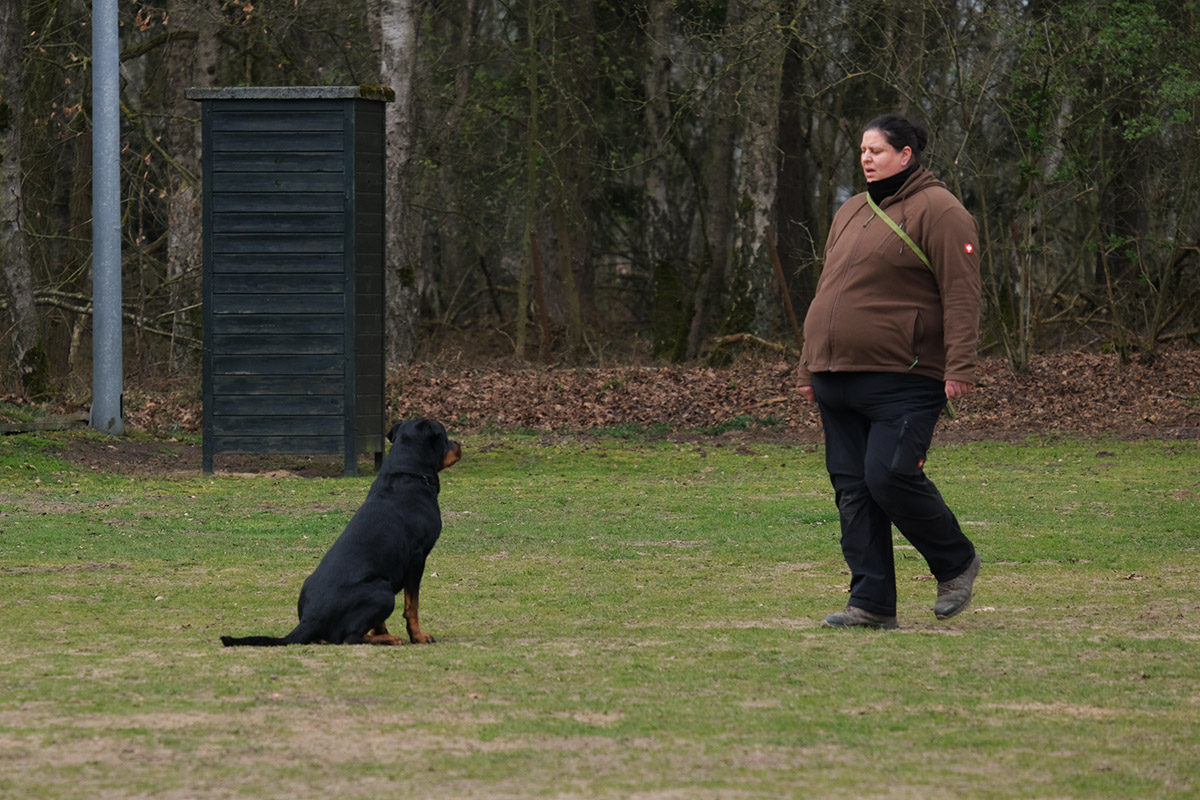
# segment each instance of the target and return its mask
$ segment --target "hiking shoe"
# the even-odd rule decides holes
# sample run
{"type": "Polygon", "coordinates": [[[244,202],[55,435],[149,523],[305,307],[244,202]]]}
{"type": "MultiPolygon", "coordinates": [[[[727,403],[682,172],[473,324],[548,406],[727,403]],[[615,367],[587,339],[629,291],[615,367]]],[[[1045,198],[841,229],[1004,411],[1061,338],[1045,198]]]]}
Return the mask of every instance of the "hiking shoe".
{"type": "Polygon", "coordinates": [[[981,566],[981,561],[977,553],[967,570],[955,578],[948,581],[939,582],[937,586],[937,599],[933,609],[937,619],[942,620],[951,618],[962,612],[969,604],[972,598],[973,585],[981,566]]]}
{"type": "Polygon", "coordinates": [[[833,628],[863,627],[873,629],[891,630],[898,628],[897,617],[876,614],[854,606],[848,605],[843,611],[828,615],[823,622],[823,626],[833,628]]]}

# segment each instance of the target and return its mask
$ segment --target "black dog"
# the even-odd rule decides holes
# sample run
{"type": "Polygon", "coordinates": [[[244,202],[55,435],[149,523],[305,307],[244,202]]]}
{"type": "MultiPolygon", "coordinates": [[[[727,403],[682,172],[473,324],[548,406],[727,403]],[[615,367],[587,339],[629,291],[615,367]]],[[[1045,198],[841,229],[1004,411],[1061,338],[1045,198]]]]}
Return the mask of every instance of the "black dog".
{"type": "Polygon", "coordinates": [[[398,645],[403,640],[387,632],[385,622],[394,610],[396,594],[404,592],[404,614],[411,643],[433,643],[433,637],[421,630],[418,619],[419,589],[427,557],[439,537],[442,525],[438,503],[439,471],[461,459],[461,444],[448,439],[444,426],[428,419],[399,423],[387,434],[392,446],[362,506],[302,586],[298,602],[299,624],[285,637],[252,636],[241,638],[221,636],[224,646],[270,646],[317,643],[375,644],[398,645]]]}

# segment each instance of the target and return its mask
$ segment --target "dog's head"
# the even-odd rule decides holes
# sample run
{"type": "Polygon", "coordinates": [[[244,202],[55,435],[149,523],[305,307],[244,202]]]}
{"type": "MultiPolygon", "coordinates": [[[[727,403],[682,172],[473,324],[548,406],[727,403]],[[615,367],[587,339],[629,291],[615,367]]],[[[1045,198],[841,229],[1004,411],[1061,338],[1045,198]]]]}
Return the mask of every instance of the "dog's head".
{"type": "Polygon", "coordinates": [[[392,445],[387,462],[398,462],[403,468],[412,469],[418,464],[436,472],[453,465],[461,459],[461,446],[459,442],[449,439],[444,426],[435,420],[429,419],[420,419],[395,423],[386,436],[392,445]]]}

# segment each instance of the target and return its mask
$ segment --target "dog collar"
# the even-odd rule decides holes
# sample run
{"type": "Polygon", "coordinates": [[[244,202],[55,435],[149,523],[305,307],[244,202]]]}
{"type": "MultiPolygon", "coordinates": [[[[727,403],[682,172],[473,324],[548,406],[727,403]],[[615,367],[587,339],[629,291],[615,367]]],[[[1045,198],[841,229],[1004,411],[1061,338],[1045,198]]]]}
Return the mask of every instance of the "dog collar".
{"type": "Polygon", "coordinates": [[[429,476],[424,474],[404,471],[401,471],[394,474],[417,478],[424,481],[427,485],[431,486],[435,485],[433,479],[429,476]]]}

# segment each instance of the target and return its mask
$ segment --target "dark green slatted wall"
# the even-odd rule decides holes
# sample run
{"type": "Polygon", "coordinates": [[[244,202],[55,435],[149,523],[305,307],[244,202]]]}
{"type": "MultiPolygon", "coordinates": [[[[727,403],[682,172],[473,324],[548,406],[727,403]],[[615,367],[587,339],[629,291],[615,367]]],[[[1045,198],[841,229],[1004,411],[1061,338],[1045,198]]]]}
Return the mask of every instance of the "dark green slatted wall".
{"type": "Polygon", "coordinates": [[[384,434],[383,248],[384,236],[384,102],[355,95],[357,90],[333,89],[191,90],[189,96],[202,102],[204,209],[204,472],[212,472],[214,455],[225,453],[336,453],[344,455],[347,474],[354,474],[359,453],[382,454],[384,434]]]}

